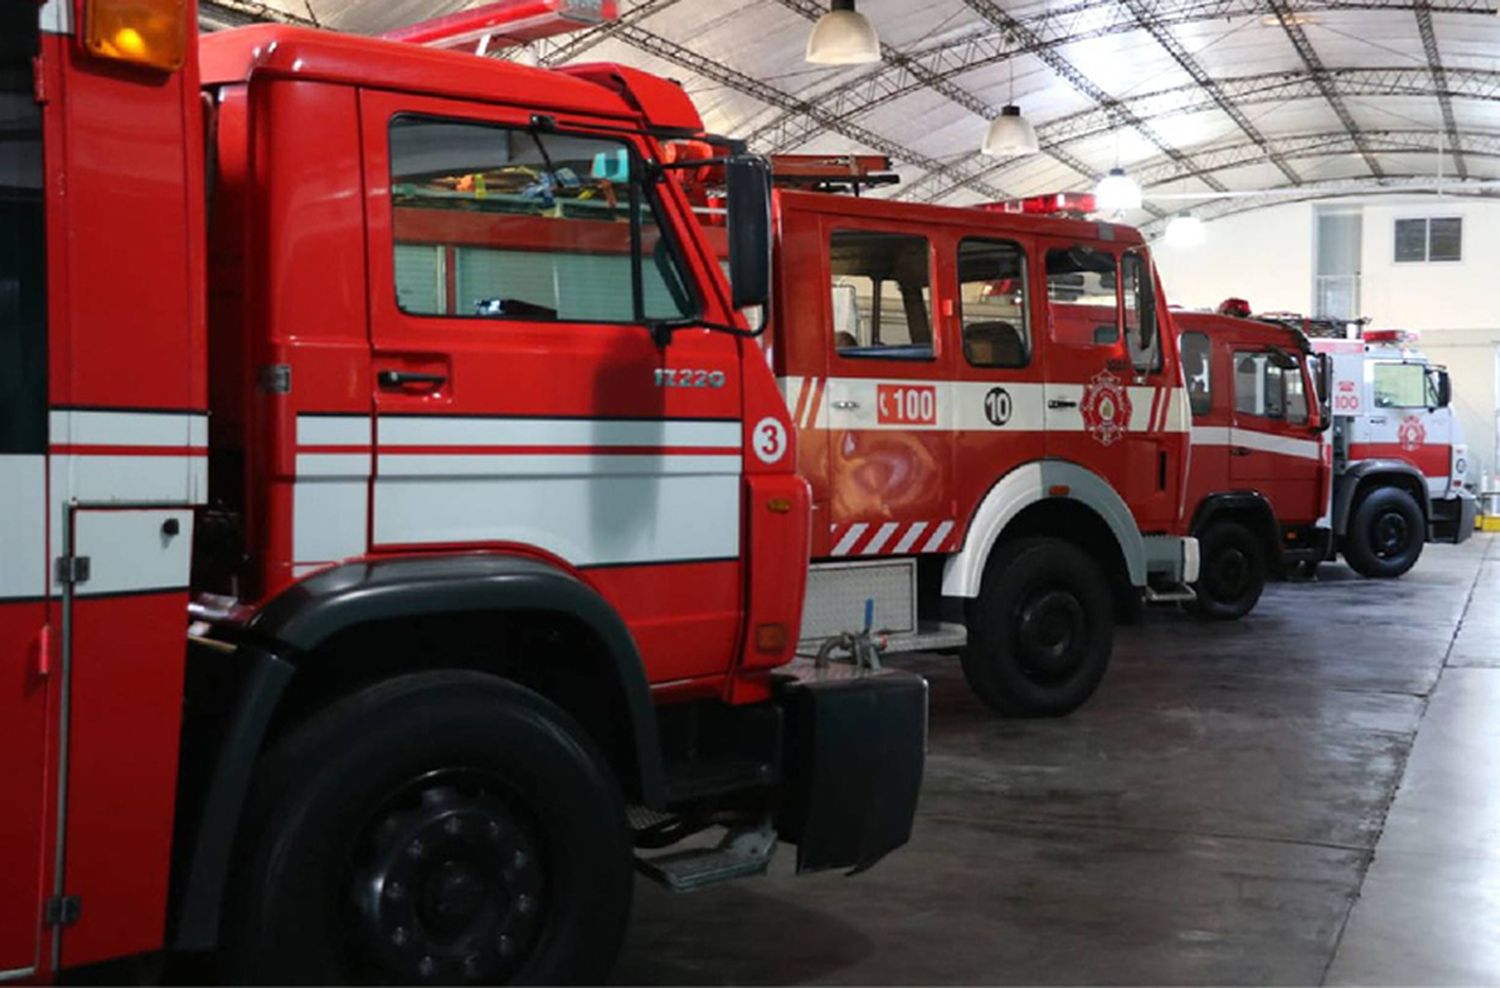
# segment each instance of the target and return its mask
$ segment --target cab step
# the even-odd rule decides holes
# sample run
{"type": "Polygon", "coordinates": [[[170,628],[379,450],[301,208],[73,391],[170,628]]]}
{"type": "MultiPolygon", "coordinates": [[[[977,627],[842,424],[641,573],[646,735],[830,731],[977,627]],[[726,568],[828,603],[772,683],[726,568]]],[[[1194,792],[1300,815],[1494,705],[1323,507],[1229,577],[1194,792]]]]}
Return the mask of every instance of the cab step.
{"type": "Polygon", "coordinates": [[[754,830],[731,831],[717,847],[695,848],[652,857],[636,857],[636,868],[645,876],[673,892],[686,893],[728,881],[762,875],[767,872],[776,844],[776,834],[768,825],[754,830]]]}
{"type": "Polygon", "coordinates": [[[1147,604],[1165,604],[1190,602],[1196,600],[1197,596],[1194,590],[1183,583],[1178,585],[1161,589],[1148,586],[1143,590],[1143,598],[1147,604]]]}

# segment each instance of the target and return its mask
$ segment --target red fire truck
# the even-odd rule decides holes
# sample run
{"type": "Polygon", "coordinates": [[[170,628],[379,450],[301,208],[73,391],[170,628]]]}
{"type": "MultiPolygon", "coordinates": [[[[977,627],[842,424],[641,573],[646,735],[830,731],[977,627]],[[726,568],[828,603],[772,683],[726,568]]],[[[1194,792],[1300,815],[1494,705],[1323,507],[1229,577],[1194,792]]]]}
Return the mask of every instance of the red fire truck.
{"type": "Polygon", "coordinates": [[[1174,337],[1164,332],[1164,298],[1141,234],[1132,228],[1061,214],[1092,212],[1091,201],[1049,196],[986,208],[943,208],[823,192],[885,182],[882,160],[834,157],[773,159],[777,189],[776,295],[770,318],[770,356],[798,433],[798,463],[813,487],[812,561],[801,637],[806,648],[823,647],[862,627],[881,630],[891,650],[961,650],[964,672],[978,696],[1001,713],[1034,716],[1067,714],[1093,694],[1109,662],[1115,613],[1148,600],[1192,598],[1184,585],[1196,579],[1196,542],[1179,531],[1187,468],[1188,414],[1174,337]]]}
{"type": "MultiPolygon", "coordinates": [[[[771,371],[734,309],[767,301],[770,208],[765,163],[742,155],[727,161],[735,283],[732,296],[680,190],[662,179],[661,140],[703,130],[690,101],[669,82],[609,64],[552,72],[404,43],[274,27],[223,33],[197,44],[193,5],[179,0],[11,0],[0,14],[0,666],[0,788],[0,980],[53,978],[68,969],[165,950],[218,952],[230,977],[253,982],[602,980],[624,932],[635,866],[678,889],[761,871],[778,836],[797,845],[798,869],[865,868],[907,839],[921,777],[926,705],[919,676],[793,667],[808,550],[809,485],[795,473],[797,436],[771,371]],[[716,824],[728,833],[720,847],[642,856],[716,824]]],[[[556,13],[563,0],[497,5],[556,13]]]]}
{"type": "Polygon", "coordinates": [[[1187,502],[1192,531],[1200,540],[1202,567],[1192,608],[1208,618],[1233,619],[1249,613],[1258,601],[1268,574],[1289,565],[1325,559],[1331,547],[1326,517],[1331,477],[1330,448],[1321,441],[1328,421],[1315,396],[1316,359],[1304,334],[1290,327],[1207,312],[1173,311],[1172,319],[1179,336],[1184,374],[1192,415],[1192,457],[1187,502]]]}

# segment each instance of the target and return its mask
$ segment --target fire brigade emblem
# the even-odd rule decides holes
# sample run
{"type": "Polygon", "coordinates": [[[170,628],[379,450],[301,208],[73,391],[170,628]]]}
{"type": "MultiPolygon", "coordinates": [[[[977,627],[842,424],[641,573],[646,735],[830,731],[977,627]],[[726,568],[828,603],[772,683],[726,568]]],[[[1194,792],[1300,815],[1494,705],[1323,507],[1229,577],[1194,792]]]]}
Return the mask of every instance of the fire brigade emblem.
{"type": "Polygon", "coordinates": [[[1402,422],[1398,430],[1398,439],[1401,449],[1405,451],[1414,451],[1420,448],[1425,442],[1425,426],[1418,416],[1407,416],[1402,422]]]}
{"type": "Polygon", "coordinates": [[[1080,410],[1087,431],[1104,446],[1109,446],[1120,440],[1126,432],[1132,411],[1132,405],[1126,389],[1118,378],[1108,371],[1100,371],[1091,381],[1085,389],[1080,405],[1080,410]]]}

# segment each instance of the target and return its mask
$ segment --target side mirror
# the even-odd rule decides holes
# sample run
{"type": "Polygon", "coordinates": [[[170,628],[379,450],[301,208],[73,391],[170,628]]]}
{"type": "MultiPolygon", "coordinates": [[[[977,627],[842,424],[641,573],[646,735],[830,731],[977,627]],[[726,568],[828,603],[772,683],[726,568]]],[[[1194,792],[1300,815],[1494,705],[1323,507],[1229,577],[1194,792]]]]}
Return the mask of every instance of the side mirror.
{"type": "Polygon", "coordinates": [[[1316,354],[1315,377],[1320,414],[1320,431],[1327,431],[1332,425],[1333,362],[1328,354],[1316,354]]]}
{"type": "Polygon", "coordinates": [[[771,295],[772,237],[771,169],[766,159],[752,155],[734,155],[727,161],[726,172],[730,277],[733,308],[740,309],[769,305],[771,295]]]}
{"type": "Polygon", "coordinates": [[[1438,373],[1438,399],[1439,407],[1447,407],[1451,404],[1452,396],[1452,386],[1449,372],[1441,369],[1438,373]]]}

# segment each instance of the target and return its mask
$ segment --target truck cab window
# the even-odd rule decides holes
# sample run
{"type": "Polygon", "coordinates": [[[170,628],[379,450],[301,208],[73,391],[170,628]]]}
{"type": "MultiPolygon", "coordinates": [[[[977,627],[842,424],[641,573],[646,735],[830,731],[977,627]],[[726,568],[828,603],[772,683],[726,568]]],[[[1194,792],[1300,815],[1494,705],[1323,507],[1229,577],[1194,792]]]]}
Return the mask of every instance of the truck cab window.
{"type": "Polygon", "coordinates": [[[1242,414],[1284,421],[1292,425],[1306,425],[1309,421],[1309,407],[1301,363],[1294,362],[1292,367],[1281,366],[1284,361],[1267,351],[1239,352],[1234,355],[1236,411],[1242,414]]]}
{"type": "Polygon", "coordinates": [[[1425,367],[1421,364],[1388,362],[1374,364],[1374,400],[1377,408],[1406,408],[1429,407],[1436,404],[1435,389],[1431,384],[1425,367]]]}
{"type": "Polygon", "coordinates": [[[390,126],[396,293],[400,309],[413,315],[599,323],[629,323],[692,316],[698,309],[668,235],[658,223],[655,200],[638,175],[639,166],[628,145],[622,141],[400,115],[390,126]]]}
{"type": "Polygon", "coordinates": [[[36,51],[37,6],[22,4],[0,16],[0,138],[0,454],[43,453],[47,441],[46,273],[42,117],[35,96],[31,57],[36,51]]]}
{"type": "Polygon", "coordinates": [[[1051,334],[1054,342],[1069,345],[1093,345],[1114,347],[1119,341],[1118,279],[1115,254],[1082,245],[1050,249],[1046,256],[1048,300],[1051,311],[1051,334]]]}
{"type": "Polygon", "coordinates": [[[1162,369],[1162,355],[1155,300],[1155,286],[1151,267],[1144,253],[1134,250],[1124,254],[1120,261],[1121,279],[1123,283],[1122,300],[1123,322],[1127,347],[1134,367],[1139,372],[1156,371],[1162,369]]]}
{"type": "Polygon", "coordinates": [[[965,358],[973,367],[1020,368],[1029,364],[1031,346],[1030,323],[1028,315],[1027,265],[1024,252],[1020,246],[1011,242],[968,239],[960,243],[958,255],[960,317],[965,358]]]}
{"type": "Polygon", "coordinates": [[[1180,345],[1183,373],[1189,396],[1193,417],[1203,417],[1212,411],[1212,382],[1211,342],[1206,334],[1191,332],[1182,334],[1180,345]]]}
{"type": "Polygon", "coordinates": [[[920,236],[860,230],[836,230],[832,236],[830,262],[833,343],[841,357],[930,360],[934,355],[931,310],[931,254],[928,240],[920,236]]]}

